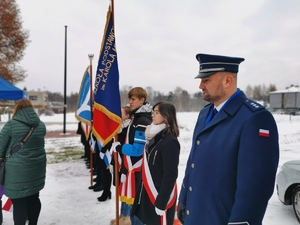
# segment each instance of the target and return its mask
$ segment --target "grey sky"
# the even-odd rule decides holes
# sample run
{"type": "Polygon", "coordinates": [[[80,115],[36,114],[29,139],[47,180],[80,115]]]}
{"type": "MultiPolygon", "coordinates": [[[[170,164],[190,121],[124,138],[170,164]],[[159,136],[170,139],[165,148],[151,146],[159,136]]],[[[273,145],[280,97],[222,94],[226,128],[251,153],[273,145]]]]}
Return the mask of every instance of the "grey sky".
{"type": "MultiPolygon", "coordinates": [[[[243,57],[245,61],[241,63],[238,81],[238,86],[244,90],[248,84],[252,85],[265,84],[275,84],[278,89],[283,89],[291,84],[300,85],[300,44],[300,0],[189,0],[185,1],[181,0],[115,0],[115,12],[116,40],[120,77],[120,88],[125,85],[146,87],[151,86],[155,90],[165,93],[172,91],[178,86],[192,93],[197,93],[200,80],[194,80],[200,66],[194,57],[198,53],[216,54],[243,57]]],[[[97,65],[109,1],[105,0],[16,0],[20,7],[24,28],[29,30],[31,42],[26,50],[26,54],[20,65],[29,73],[25,82],[16,85],[22,89],[25,85],[28,90],[46,90],[64,93],[64,57],[65,25],[67,25],[67,93],[78,92],[83,74],[89,63],[88,54],[92,52],[95,56],[93,63],[93,76],[97,65]]]]}

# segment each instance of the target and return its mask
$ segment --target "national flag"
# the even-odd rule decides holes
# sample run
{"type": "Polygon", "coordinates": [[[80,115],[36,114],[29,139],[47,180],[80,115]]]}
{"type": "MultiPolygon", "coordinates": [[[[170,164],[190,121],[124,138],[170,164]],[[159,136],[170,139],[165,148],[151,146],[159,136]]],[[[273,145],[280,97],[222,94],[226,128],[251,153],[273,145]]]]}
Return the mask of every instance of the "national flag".
{"type": "Polygon", "coordinates": [[[90,138],[89,142],[91,150],[97,153],[97,154],[100,153],[100,158],[104,161],[106,166],[110,166],[110,164],[112,160],[112,152],[110,150],[106,150],[106,152],[105,153],[101,152],[102,146],[100,145],[98,140],[94,138],[94,135],[91,135],[90,138]]]}
{"type": "Polygon", "coordinates": [[[102,147],[97,140],[93,134],[90,136],[89,142],[90,148],[90,149],[95,152],[99,153],[101,151],[102,147]]]}
{"type": "Polygon", "coordinates": [[[13,210],[13,205],[11,199],[4,195],[2,197],[2,210],[12,212],[13,210]]]}
{"type": "Polygon", "coordinates": [[[90,89],[90,76],[89,69],[90,67],[88,66],[85,71],[82,80],[80,88],[78,101],[77,104],[77,109],[75,113],[75,117],[80,121],[81,121],[81,127],[85,134],[86,138],[87,141],[89,136],[91,125],[91,112],[90,89]]]}
{"type": "Polygon", "coordinates": [[[120,129],[122,121],[121,118],[121,105],[119,87],[119,76],[117,56],[115,37],[114,23],[112,9],[110,5],[107,14],[107,19],[101,46],[97,69],[96,74],[94,91],[94,95],[93,128],[92,127],[93,133],[102,146],[104,146],[117,134],[120,129]]]}
{"type": "Polygon", "coordinates": [[[259,129],[259,136],[268,137],[269,137],[269,130],[261,129],[259,129]]]}
{"type": "Polygon", "coordinates": [[[106,166],[110,166],[110,164],[112,160],[113,156],[112,157],[112,152],[109,150],[107,150],[104,155],[103,157],[104,163],[105,161],[106,166]]]}

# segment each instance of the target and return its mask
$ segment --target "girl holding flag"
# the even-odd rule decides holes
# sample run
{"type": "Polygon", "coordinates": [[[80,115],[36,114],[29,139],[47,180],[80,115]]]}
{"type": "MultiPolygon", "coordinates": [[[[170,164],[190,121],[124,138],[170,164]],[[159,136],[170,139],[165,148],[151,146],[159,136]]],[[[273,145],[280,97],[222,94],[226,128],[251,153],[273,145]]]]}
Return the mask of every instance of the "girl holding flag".
{"type": "Polygon", "coordinates": [[[177,123],[175,107],[171,103],[159,102],[153,106],[152,120],[152,124],[147,126],[145,134],[146,136],[146,143],[142,163],[142,178],[137,190],[133,208],[133,214],[137,216],[144,224],[148,224],[173,225],[175,213],[177,194],[177,188],[176,181],[178,174],[178,169],[180,149],[180,145],[177,138],[179,135],[179,129],[177,123]]]}

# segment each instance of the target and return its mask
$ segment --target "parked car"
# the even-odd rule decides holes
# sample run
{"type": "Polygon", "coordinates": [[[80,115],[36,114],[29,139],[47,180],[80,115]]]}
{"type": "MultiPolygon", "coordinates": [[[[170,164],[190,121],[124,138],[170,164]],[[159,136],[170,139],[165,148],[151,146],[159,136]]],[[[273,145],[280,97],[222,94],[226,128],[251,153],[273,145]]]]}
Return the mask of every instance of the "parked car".
{"type": "Polygon", "coordinates": [[[293,161],[288,161],[284,163],[277,175],[276,180],[276,188],[278,197],[281,202],[286,205],[293,205],[293,210],[294,208],[295,215],[299,223],[300,223],[300,160],[291,160],[293,161]]]}

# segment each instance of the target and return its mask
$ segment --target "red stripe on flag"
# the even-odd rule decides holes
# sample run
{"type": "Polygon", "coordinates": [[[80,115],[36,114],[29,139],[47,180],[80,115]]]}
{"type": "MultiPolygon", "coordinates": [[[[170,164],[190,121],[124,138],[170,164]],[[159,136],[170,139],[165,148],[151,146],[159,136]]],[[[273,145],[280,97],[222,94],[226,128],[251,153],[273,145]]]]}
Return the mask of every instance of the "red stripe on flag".
{"type": "Polygon", "coordinates": [[[268,137],[269,137],[269,130],[260,129],[259,132],[259,136],[268,137]]]}
{"type": "Polygon", "coordinates": [[[7,198],[7,199],[3,207],[1,208],[6,211],[10,211],[12,207],[12,202],[10,198],[7,198]]]}
{"type": "Polygon", "coordinates": [[[119,122],[112,119],[104,113],[101,111],[95,108],[94,109],[94,118],[96,118],[98,119],[93,121],[94,129],[97,133],[96,136],[99,137],[102,142],[106,143],[112,139],[118,131],[120,124],[119,122]]]}

